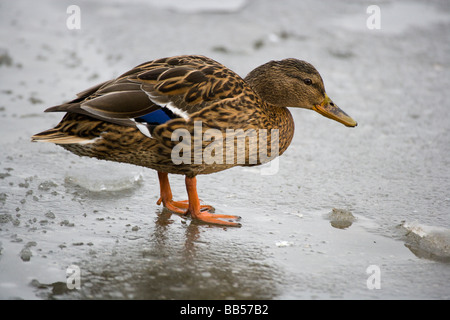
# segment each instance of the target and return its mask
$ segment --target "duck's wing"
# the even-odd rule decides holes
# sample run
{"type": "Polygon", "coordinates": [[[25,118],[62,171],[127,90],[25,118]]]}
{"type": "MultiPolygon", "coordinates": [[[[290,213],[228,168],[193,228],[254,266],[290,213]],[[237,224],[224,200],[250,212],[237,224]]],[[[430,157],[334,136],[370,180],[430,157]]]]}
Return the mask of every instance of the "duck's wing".
{"type": "Polygon", "coordinates": [[[223,100],[231,100],[240,98],[245,89],[249,89],[242,78],[221,64],[209,58],[202,56],[177,56],[150,61],[137,66],[116,79],[101,83],[78,94],[76,99],[64,104],[46,109],[46,112],[60,111],[87,115],[104,121],[137,128],[147,135],[151,135],[152,130],[158,125],[165,123],[174,118],[178,118],[189,121],[193,115],[223,100]]]}

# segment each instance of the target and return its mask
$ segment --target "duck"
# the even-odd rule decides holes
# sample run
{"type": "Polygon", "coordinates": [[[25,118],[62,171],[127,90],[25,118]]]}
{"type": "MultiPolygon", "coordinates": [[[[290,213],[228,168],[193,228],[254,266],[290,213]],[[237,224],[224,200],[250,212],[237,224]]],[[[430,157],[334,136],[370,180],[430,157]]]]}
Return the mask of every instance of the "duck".
{"type": "Polygon", "coordinates": [[[266,163],[283,154],[290,144],[294,134],[294,120],[288,108],[300,108],[313,110],[348,127],[354,127],[358,124],[331,100],[326,93],[322,77],[313,65],[305,61],[294,58],[270,61],[254,69],[244,78],[215,60],[201,55],[180,55],[148,61],[137,66],[114,79],[103,82],[81,92],[71,101],[48,108],[44,112],[66,112],[61,121],[54,127],[31,136],[32,142],[51,142],[77,155],[131,164],[156,170],[159,182],[160,196],[156,203],[173,212],[202,223],[234,227],[241,226],[239,215],[217,214],[215,208],[200,201],[197,191],[197,175],[210,174],[238,166],[254,166],[266,163]],[[168,174],[184,175],[188,200],[174,201],[168,174]]]}

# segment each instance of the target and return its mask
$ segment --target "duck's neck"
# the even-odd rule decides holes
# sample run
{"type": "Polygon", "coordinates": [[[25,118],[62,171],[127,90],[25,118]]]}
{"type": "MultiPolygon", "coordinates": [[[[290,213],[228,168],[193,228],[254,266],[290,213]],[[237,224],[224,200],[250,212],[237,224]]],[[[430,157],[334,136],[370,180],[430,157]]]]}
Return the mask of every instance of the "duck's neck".
{"type": "Polygon", "coordinates": [[[285,97],[279,95],[280,90],[272,90],[274,87],[267,83],[268,79],[266,74],[260,71],[262,67],[259,67],[248,74],[245,80],[260,99],[264,115],[260,120],[263,122],[259,124],[259,126],[269,130],[274,129],[279,129],[279,154],[281,155],[289,146],[292,140],[294,132],[294,123],[293,118],[289,110],[285,107],[279,105],[280,103],[285,97]]]}
{"type": "Polygon", "coordinates": [[[289,146],[292,140],[294,133],[294,121],[292,116],[288,108],[284,107],[277,107],[266,103],[266,112],[268,120],[268,129],[279,129],[279,155],[283,154],[289,146]]]}

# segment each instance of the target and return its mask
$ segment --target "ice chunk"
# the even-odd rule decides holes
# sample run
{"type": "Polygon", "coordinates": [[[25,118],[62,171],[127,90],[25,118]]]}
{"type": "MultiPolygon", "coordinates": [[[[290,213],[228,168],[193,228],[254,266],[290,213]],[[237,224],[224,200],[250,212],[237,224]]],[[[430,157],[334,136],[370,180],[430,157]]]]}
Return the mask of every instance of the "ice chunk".
{"type": "Polygon", "coordinates": [[[274,244],[278,247],[288,247],[293,245],[293,242],[282,240],[283,241],[278,241],[274,244]]]}
{"type": "Polygon", "coordinates": [[[136,188],[142,183],[143,179],[142,173],[130,172],[122,173],[124,172],[116,172],[113,174],[106,175],[102,175],[94,174],[86,172],[77,172],[75,173],[68,173],[65,178],[65,183],[76,185],[91,192],[107,192],[122,191],[136,188]]]}
{"type": "Polygon", "coordinates": [[[450,229],[440,227],[424,225],[416,221],[411,222],[404,222],[401,227],[406,231],[405,238],[406,245],[417,257],[426,258],[437,260],[450,261],[450,229]]]}
{"type": "Polygon", "coordinates": [[[25,262],[31,261],[30,260],[32,256],[33,255],[31,249],[30,251],[30,247],[36,246],[37,245],[36,242],[32,241],[26,244],[20,252],[20,258],[25,262]]]}
{"type": "Polygon", "coordinates": [[[331,212],[326,216],[330,221],[331,225],[336,228],[343,229],[350,227],[355,220],[356,222],[356,219],[350,211],[342,209],[333,208],[331,212]]]}

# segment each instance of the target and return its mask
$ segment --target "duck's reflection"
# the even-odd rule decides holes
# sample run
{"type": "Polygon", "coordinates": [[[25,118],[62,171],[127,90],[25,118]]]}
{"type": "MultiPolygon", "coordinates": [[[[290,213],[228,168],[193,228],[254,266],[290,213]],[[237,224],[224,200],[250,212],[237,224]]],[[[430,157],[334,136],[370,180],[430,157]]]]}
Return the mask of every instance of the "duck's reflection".
{"type": "Polygon", "coordinates": [[[177,220],[181,219],[181,223],[185,226],[185,238],[183,254],[187,258],[193,258],[195,254],[196,245],[194,244],[201,242],[200,237],[201,230],[208,229],[219,229],[226,230],[228,227],[217,225],[213,225],[207,224],[194,220],[192,220],[185,216],[178,214],[172,212],[164,208],[158,213],[155,222],[155,230],[154,237],[157,243],[162,244],[161,241],[165,244],[168,237],[169,227],[172,224],[177,220]],[[175,219],[171,218],[174,216],[175,219]]]}
{"type": "Polygon", "coordinates": [[[250,242],[241,241],[230,232],[236,232],[242,235],[242,229],[229,228],[222,226],[206,225],[163,209],[157,213],[154,231],[150,237],[152,258],[146,266],[146,274],[141,276],[143,283],[139,287],[139,291],[143,298],[158,299],[162,298],[179,299],[271,299],[277,295],[277,288],[281,279],[279,273],[266,262],[267,257],[259,244],[250,242]],[[179,231],[184,228],[184,233],[179,231]]]}
{"type": "Polygon", "coordinates": [[[265,252],[260,243],[251,242],[242,229],[230,228],[201,224],[165,210],[158,210],[153,227],[149,227],[149,237],[127,238],[118,234],[109,234],[117,239],[113,251],[109,247],[91,254],[77,263],[82,270],[81,289],[61,292],[53,290],[58,283],[50,285],[39,285],[37,295],[51,299],[59,298],[90,299],[115,299],[119,298],[142,299],[196,299],[200,300],[215,299],[272,299],[278,295],[278,289],[284,280],[281,272],[270,263],[270,255],[265,252]]]}

